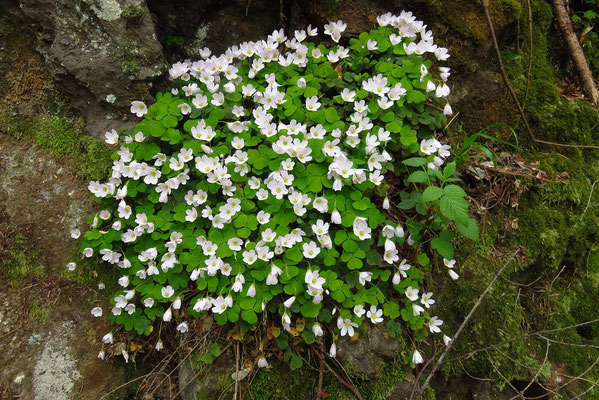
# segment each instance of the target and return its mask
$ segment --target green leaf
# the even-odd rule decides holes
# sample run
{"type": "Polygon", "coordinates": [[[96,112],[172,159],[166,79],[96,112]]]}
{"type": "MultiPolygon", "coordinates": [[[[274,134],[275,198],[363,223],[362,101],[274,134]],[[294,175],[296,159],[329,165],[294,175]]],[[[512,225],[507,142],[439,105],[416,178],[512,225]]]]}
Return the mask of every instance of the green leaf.
{"type": "Polygon", "coordinates": [[[435,186],[428,186],[424,191],[422,195],[421,200],[423,202],[429,202],[437,200],[443,195],[443,191],[444,190],[439,187],[435,186]]]}
{"type": "Polygon", "coordinates": [[[409,158],[402,161],[403,164],[414,167],[423,166],[427,164],[427,160],[425,158],[417,157],[412,157],[414,158],[409,158]]]}
{"type": "Polygon", "coordinates": [[[461,223],[459,224],[467,225],[469,224],[468,207],[468,202],[464,198],[444,196],[443,197],[440,202],[440,210],[443,215],[449,219],[461,223]]]}
{"type": "Polygon", "coordinates": [[[453,185],[449,185],[444,188],[444,192],[446,196],[454,198],[462,198],[467,196],[467,195],[464,190],[460,187],[452,184],[453,185]]]}
{"type": "Polygon", "coordinates": [[[427,182],[428,180],[428,175],[423,171],[415,171],[408,177],[407,182],[412,183],[420,183],[427,182]]]}
{"type": "Polygon", "coordinates": [[[438,237],[431,240],[431,248],[435,249],[441,256],[447,259],[452,259],[454,254],[454,248],[451,242],[438,237]]]}
{"type": "Polygon", "coordinates": [[[309,301],[308,302],[302,305],[300,309],[301,312],[304,317],[309,318],[315,318],[319,315],[320,305],[314,304],[313,302],[309,301]]]}
{"type": "Polygon", "coordinates": [[[476,242],[480,241],[479,240],[479,228],[476,222],[472,218],[468,218],[467,224],[464,224],[456,222],[456,227],[459,233],[464,236],[476,242]]]}
{"type": "Polygon", "coordinates": [[[258,320],[258,318],[256,314],[253,310],[242,310],[241,312],[241,316],[242,320],[243,320],[252,325],[253,325],[257,324],[258,320]]]}
{"type": "Polygon", "coordinates": [[[443,171],[443,175],[445,179],[452,177],[456,170],[456,163],[454,162],[449,162],[445,167],[443,171]]]}
{"type": "Polygon", "coordinates": [[[331,123],[335,122],[339,120],[339,116],[336,109],[332,107],[328,107],[330,108],[326,108],[324,112],[326,121],[330,123],[331,123]]]}
{"type": "Polygon", "coordinates": [[[362,268],[363,264],[363,263],[360,259],[353,257],[347,263],[348,268],[352,270],[358,269],[362,268]]]}

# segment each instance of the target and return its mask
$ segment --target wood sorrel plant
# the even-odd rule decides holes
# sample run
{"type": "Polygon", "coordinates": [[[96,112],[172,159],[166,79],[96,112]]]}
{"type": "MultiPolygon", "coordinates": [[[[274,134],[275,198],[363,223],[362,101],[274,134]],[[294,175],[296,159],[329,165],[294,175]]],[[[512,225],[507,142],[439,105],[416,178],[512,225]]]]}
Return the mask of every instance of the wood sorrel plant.
{"type": "MultiPolygon", "coordinates": [[[[279,345],[294,368],[302,364],[286,342],[291,335],[308,344],[318,341],[327,328],[334,334],[353,336],[365,331],[365,325],[386,323],[392,334],[398,334],[400,316],[421,339],[431,332],[440,334],[442,321],[429,314],[433,294],[423,290],[423,271],[436,251],[444,260],[455,280],[451,226],[475,241],[479,230],[469,215],[465,191],[454,184],[455,163],[443,163],[450,154],[450,148],[433,137],[444,116],[424,102],[444,107],[444,114],[452,114],[447,100],[449,69],[436,65],[449,57],[446,49],[433,44],[432,33],[409,12],[396,16],[388,14],[378,17],[380,27],[349,41],[349,47],[316,45],[305,40],[317,34],[316,27],[294,32],[292,39],[277,30],[264,41],[243,43],[213,57],[208,49],[199,50],[203,60],[179,62],[171,67],[172,93],[158,93],[154,105],[133,101],[131,111],[143,119],[132,132],[107,132],[106,142],[120,146],[114,158],[111,178],[105,183],[89,182],[89,190],[100,199],[104,209],[90,219],[91,229],[83,237],[82,256],[99,258],[119,268],[121,289],[112,297],[111,321],[142,334],[150,334],[153,320],[176,321],[178,331],[186,333],[192,320],[207,312],[219,324],[236,323],[245,331],[256,329],[268,316],[280,317],[279,345]],[[370,199],[374,194],[385,197],[380,210],[370,199]],[[384,177],[397,176],[392,192],[384,177]]],[[[346,25],[340,21],[325,25],[324,31],[337,44],[346,25]]],[[[414,349],[412,363],[423,362],[420,353],[414,349]]],[[[93,314],[99,317],[103,310],[94,307],[93,314]]],[[[329,354],[335,355],[334,341],[329,354]]]]}

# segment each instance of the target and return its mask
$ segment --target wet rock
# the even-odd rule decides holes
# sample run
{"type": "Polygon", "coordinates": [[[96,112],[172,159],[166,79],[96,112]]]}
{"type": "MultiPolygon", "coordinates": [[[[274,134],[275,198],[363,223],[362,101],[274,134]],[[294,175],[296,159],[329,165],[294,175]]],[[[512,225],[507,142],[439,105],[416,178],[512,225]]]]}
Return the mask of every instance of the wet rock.
{"type": "Polygon", "coordinates": [[[69,233],[72,228],[85,229],[84,223],[92,209],[92,204],[84,182],[76,179],[73,172],[57,157],[35,145],[17,140],[7,135],[0,134],[0,204],[7,220],[0,220],[0,228],[10,227],[26,230],[31,241],[35,242],[35,247],[43,256],[44,260],[55,268],[63,268],[73,243],[69,233]]]}
{"type": "MultiPolygon", "coordinates": [[[[9,388],[12,395],[19,395],[24,399],[47,400],[95,399],[124,383],[124,371],[115,363],[99,360],[96,356],[101,344],[101,337],[109,329],[102,320],[93,319],[87,311],[88,305],[83,302],[75,302],[64,297],[57,299],[58,303],[48,307],[50,321],[41,321],[32,314],[28,303],[39,296],[52,296],[54,293],[45,293],[38,287],[15,288],[2,284],[0,288],[5,295],[4,299],[0,304],[0,363],[0,397],[4,398],[3,388],[9,388]]],[[[116,390],[117,398],[122,398],[123,393],[116,390]]],[[[75,288],[76,291],[85,289],[75,288]]]]}
{"type": "Polygon", "coordinates": [[[393,359],[401,346],[398,341],[389,337],[384,327],[379,325],[373,327],[364,335],[360,337],[355,341],[351,341],[348,337],[343,337],[337,341],[337,358],[344,366],[359,374],[372,379],[376,377],[377,368],[381,367],[384,363],[385,359],[393,359]]]}
{"type": "Polygon", "coordinates": [[[165,49],[171,61],[178,61],[185,58],[199,59],[198,50],[204,47],[209,47],[214,54],[221,54],[230,46],[245,41],[263,39],[280,25],[280,0],[257,0],[249,2],[245,0],[237,0],[224,3],[213,0],[184,0],[177,2],[167,2],[159,0],[148,0],[148,6],[151,12],[155,14],[157,21],[156,26],[161,42],[166,43],[165,49]]]}
{"type": "Polygon", "coordinates": [[[124,125],[120,113],[127,111],[132,100],[146,99],[152,91],[153,83],[166,69],[161,46],[157,39],[152,20],[144,1],[104,0],[88,0],[75,2],[68,0],[19,0],[20,13],[34,29],[38,40],[38,50],[43,56],[50,72],[72,99],[74,106],[86,116],[89,132],[96,136],[102,135],[106,129],[124,125]]]}
{"type": "Polygon", "coordinates": [[[205,400],[221,398],[231,398],[234,382],[231,376],[235,371],[235,361],[234,356],[224,354],[216,360],[190,384],[187,385],[192,379],[204,366],[199,360],[203,351],[196,351],[192,356],[187,358],[181,365],[178,371],[179,375],[178,380],[180,390],[185,388],[181,394],[182,400],[205,400]],[[230,392],[230,396],[225,394],[230,392]]]}

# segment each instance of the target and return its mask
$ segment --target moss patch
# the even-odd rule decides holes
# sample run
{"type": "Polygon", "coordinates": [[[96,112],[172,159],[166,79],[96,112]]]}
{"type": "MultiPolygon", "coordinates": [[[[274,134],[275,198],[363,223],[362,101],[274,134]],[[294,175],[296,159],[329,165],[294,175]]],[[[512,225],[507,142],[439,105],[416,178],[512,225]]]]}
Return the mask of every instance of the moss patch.
{"type": "Polygon", "coordinates": [[[3,278],[12,283],[19,286],[23,284],[30,279],[36,279],[43,280],[47,278],[46,268],[42,260],[43,260],[35,250],[30,248],[26,237],[22,233],[18,233],[8,240],[7,246],[6,255],[0,259],[0,267],[3,278]]]}
{"type": "Polygon", "coordinates": [[[13,117],[6,115],[0,115],[0,132],[17,138],[30,140],[58,156],[63,157],[74,163],[74,167],[78,170],[81,178],[87,180],[101,180],[107,178],[112,164],[111,151],[102,141],[85,135],[72,119],[57,117],[31,119],[20,117],[13,117]]]}

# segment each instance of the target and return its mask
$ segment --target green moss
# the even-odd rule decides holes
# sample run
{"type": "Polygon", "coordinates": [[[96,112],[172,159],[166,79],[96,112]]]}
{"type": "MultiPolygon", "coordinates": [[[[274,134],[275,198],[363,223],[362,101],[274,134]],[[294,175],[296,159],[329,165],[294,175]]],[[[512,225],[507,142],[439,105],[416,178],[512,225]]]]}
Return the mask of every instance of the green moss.
{"type": "Polygon", "coordinates": [[[86,180],[103,180],[107,178],[112,165],[112,151],[106,144],[99,140],[86,136],[80,140],[84,144],[85,150],[83,165],[83,175],[86,180]]]}
{"type": "Polygon", "coordinates": [[[122,14],[123,17],[130,20],[138,20],[142,18],[147,12],[145,8],[132,5],[128,5],[123,9],[122,14]]]}
{"type": "MultiPolygon", "coordinates": [[[[291,400],[300,399],[313,398],[312,388],[317,378],[317,374],[306,368],[293,371],[285,364],[277,364],[273,371],[260,370],[254,378],[248,392],[248,399],[259,400],[267,400],[283,398],[287,398],[291,400]]],[[[335,393],[328,392],[332,395],[335,393]]],[[[328,398],[333,400],[333,397],[328,398]]]]}
{"type": "Polygon", "coordinates": [[[52,118],[48,120],[38,120],[31,133],[36,143],[45,148],[60,156],[73,155],[79,153],[77,136],[74,131],[72,123],[67,120],[59,118],[52,118]]]}
{"type": "Polygon", "coordinates": [[[39,301],[36,298],[29,309],[28,318],[30,322],[39,326],[45,326],[48,321],[51,309],[50,307],[45,306],[41,305],[39,301]]]}
{"type": "Polygon", "coordinates": [[[523,10],[522,11],[522,6],[520,2],[516,0],[500,0],[498,3],[498,7],[504,11],[512,18],[515,20],[517,20],[521,18],[523,10]]]}
{"type": "Polygon", "coordinates": [[[94,138],[76,133],[73,123],[70,119],[57,117],[45,119],[40,118],[32,119],[0,115],[0,132],[10,135],[18,139],[28,138],[43,148],[47,149],[57,156],[66,157],[73,161],[79,169],[79,176],[86,180],[101,180],[107,178],[112,164],[111,156],[112,152],[104,142],[94,138]]]}
{"type": "Polygon", "coordinates": [[[405,379],[406,375],[404,368],[399,362],[396,363],[388,362],[376,369],[376,377],[373,381],[365,380],[357,384],[358,389],[364,398],[375,400],[386,400],[401,380],[405,379]]]}
{"type": "Polygon", "coordinates": [[[324,11],[329,14],[334,14],[340,2],[340,0],[321,0],[320,2],[324,11]]]}
{"type": "Polygon", "coordinates": [[[39,256],[36,252],[29,248],[28,240],[24,235],[20,233],[9,239],[7,251],[7,256],[0,260],[2,276],[8,281],[16,285],[21,285],[30,279],[44,280],[47,276],[45,268],[39,256]]]}
{"type": "Polygon", "coordinates": [[[137,63],[131,60],[127,59],[126,59],[122,61],[122,69],[125,74],[130,77],[135,77],[139,71],[139,67],[137,63]]]}
{"type": "Polygon", "coordinates": [[[597,126],[599,120],[597,113],[590,104],[582,101],[569,100],[559,93],[553,81],[534,79],[530,83],[530,90],[526,109],[529,122],[539,138],[550,141],[575,144],[595,144],[598,135],[597,126]]]}

